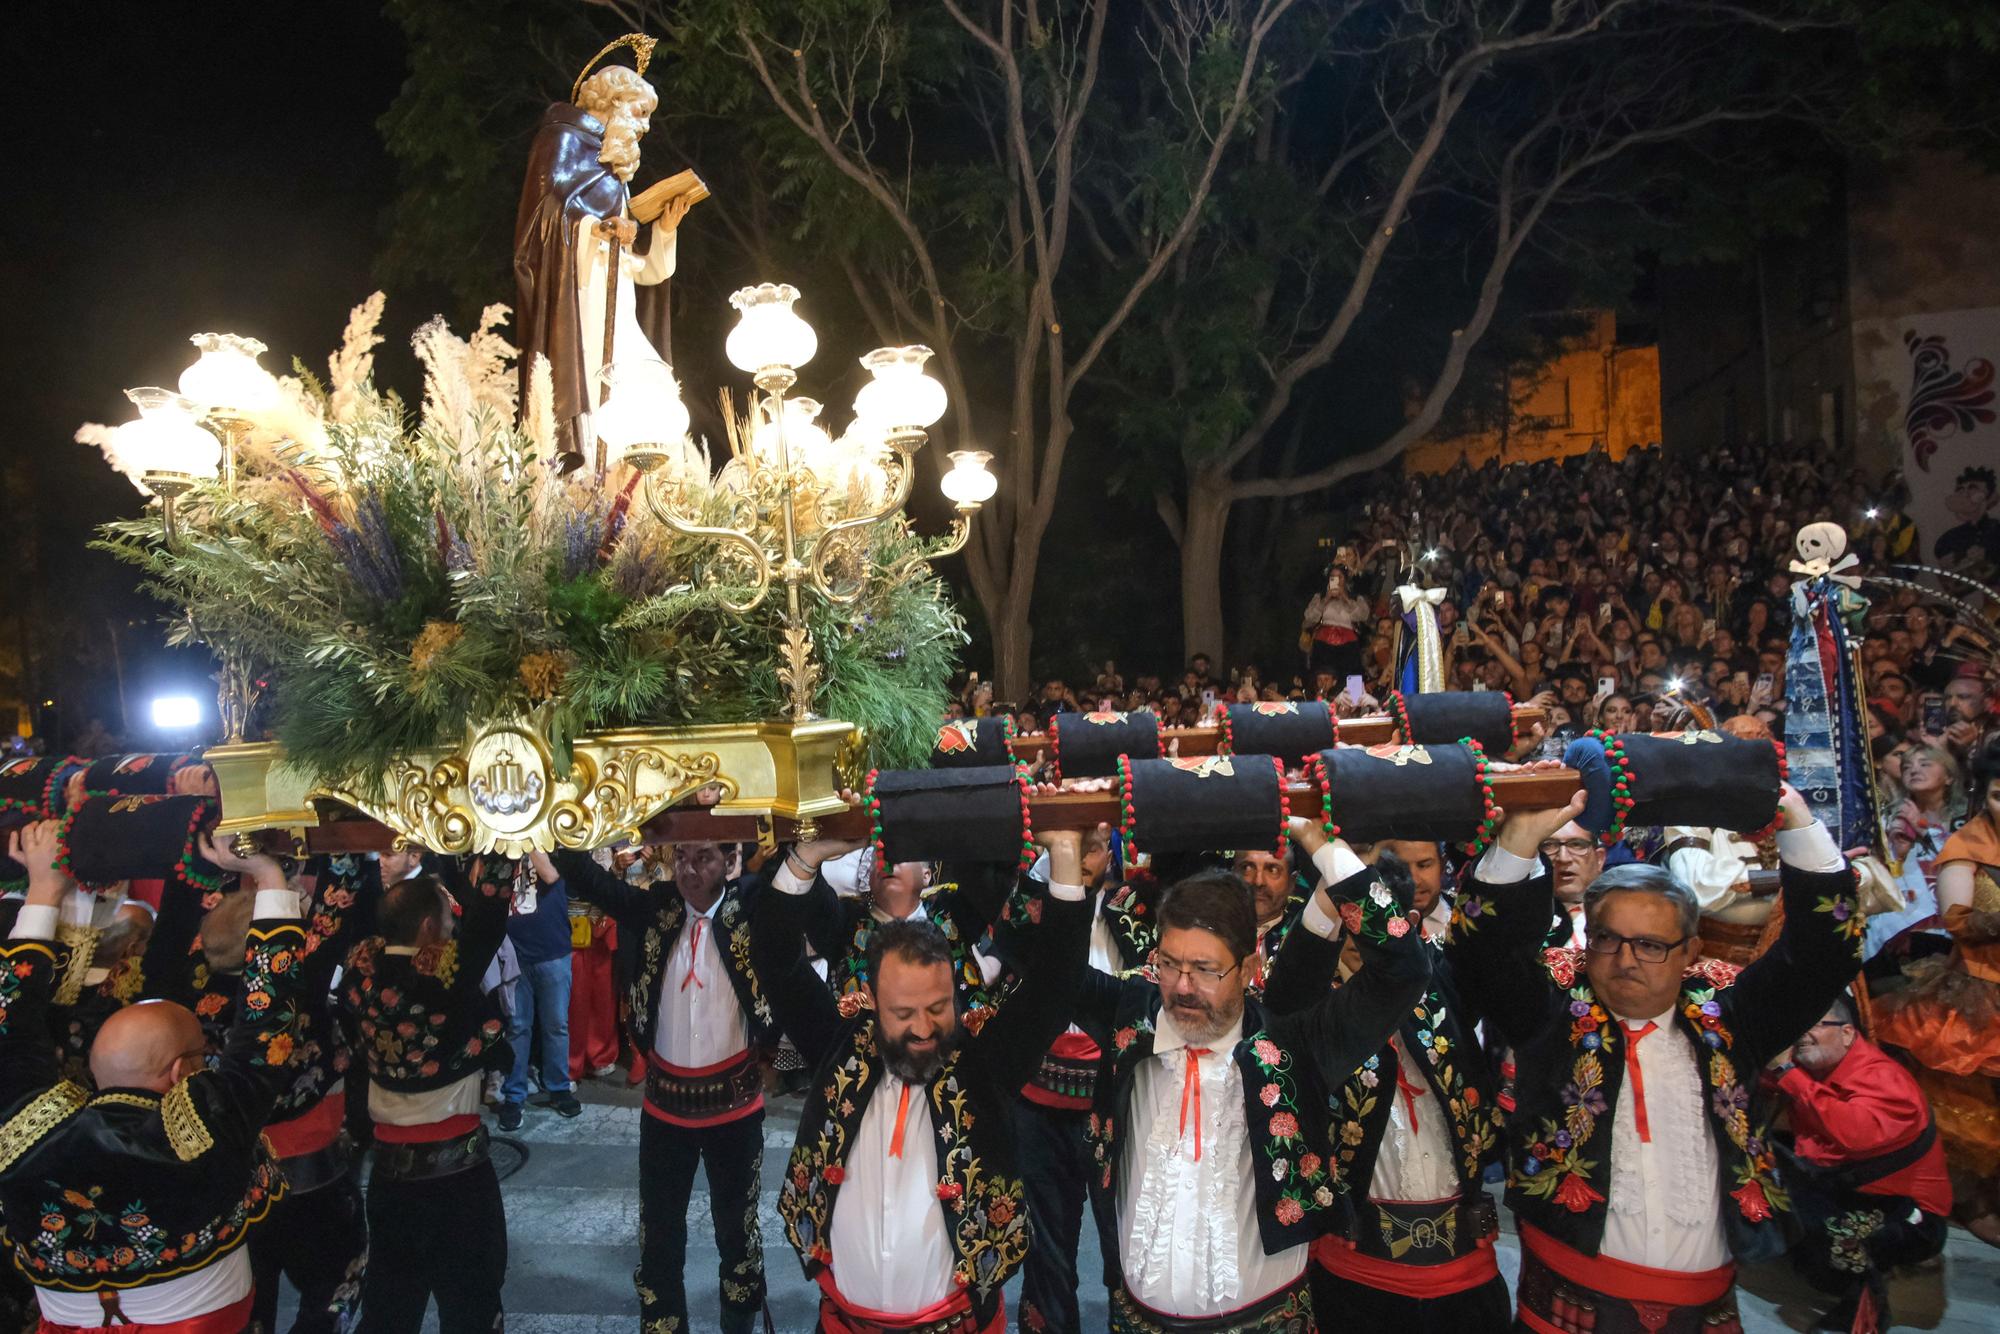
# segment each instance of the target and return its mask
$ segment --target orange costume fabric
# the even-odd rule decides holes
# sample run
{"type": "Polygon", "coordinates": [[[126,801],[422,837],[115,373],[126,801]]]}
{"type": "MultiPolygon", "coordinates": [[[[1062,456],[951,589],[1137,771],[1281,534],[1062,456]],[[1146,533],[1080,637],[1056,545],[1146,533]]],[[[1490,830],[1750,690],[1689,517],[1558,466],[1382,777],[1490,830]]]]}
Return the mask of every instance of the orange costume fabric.
{"type": "Polygon", "coordinates": [[[572,1081],[584,1079],[598,1069],[618,1063],[621,1052],[617,1001],[613,979],[617,945],[617,925],[608,915],[591,922],[591,944],[572,950],[572,979],[569,1008],[570,1074],[572,1081]]]}
{"type": "Polygon", "coordinates": [[[1984,1176],[2000,1170],[2000,1101],[1994,1081],[2000,1078],[2000,939],[1976,938],[1969,931],[1973,914],[2000,911],[2000,836],[1983,814],[1952,835],[1938,856],[1938,867],[1965,861],[1975,868],[1972,904],[1952,906],[1942,914],[1955,943],[1950,955],[1920,960],[1905,970],[1910,983],[1902,990],[1881,998],[1876,1005],[1876,1041],[1901,1048],[1920,1064],[1918,1079],[1931,1104],[1951,1159],[1984,1176]]]}

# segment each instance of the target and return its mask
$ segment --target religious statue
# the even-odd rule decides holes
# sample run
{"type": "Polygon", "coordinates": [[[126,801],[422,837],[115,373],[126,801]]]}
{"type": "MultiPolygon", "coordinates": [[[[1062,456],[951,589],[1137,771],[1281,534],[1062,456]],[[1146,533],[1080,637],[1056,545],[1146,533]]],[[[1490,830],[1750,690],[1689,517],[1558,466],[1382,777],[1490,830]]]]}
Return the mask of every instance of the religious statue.
{"type": "Polygon", "coordinates": [[[595,442],[587,418],[598,399],[600,369],[614,360],[670,360],[667,280],[675,271],[677,226],[691,204],[706,195],[690,172],[681,174],[694,188],[671,195],[650,223],[647,243],[641,248],[629,187],[640,161],[640,143],[659,100],[644,76],[655,39],[630,33],[605,47],[579,77],[569,99],[547,109],[532,145],[514,233],[521,402],[526,410],[536,354],[549,360],[558,450],[579,462],[595,442]],[[590,68],[623,45],[632,48],[634,65],[590,68]]]}

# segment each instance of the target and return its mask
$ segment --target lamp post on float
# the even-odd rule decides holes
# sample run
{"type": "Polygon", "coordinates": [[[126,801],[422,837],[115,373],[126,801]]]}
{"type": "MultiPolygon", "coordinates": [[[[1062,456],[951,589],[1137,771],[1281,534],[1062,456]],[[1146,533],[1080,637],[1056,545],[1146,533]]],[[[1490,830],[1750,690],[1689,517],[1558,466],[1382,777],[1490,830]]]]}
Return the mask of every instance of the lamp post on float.
{"type": "Polygon", "coordinates": [[[276,405],[280,393],[275,379],[256,359],[268,348],[258,339],[223,333],[200,333],[189,338],[201,354],[179,377],[179,392],[198,407],[198,413],[220,434],[223,442],[222,477],[226,490],[234,491],[236,454],[249,427],[252,417],[276,405]]]}
{"type": "Polygon", "coordinates": [[[174,391],[158,387],[142,387],[125,391],[140,415],[119,429],[118,451],[137,466],[144,488],[161,498],[165,537],[170,546],[177,541],[177,500],[199,481],[214,479],[223,448],[217,438],[198,423],[195,403],[174,391]]]}

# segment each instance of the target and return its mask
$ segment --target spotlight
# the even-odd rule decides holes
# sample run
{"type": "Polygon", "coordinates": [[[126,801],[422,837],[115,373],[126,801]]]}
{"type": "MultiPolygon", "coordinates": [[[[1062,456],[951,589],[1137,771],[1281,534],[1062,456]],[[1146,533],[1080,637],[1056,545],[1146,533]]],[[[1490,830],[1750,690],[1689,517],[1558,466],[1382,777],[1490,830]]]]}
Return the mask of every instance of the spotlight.
{"type": "Polygon", "coordinates": [[[1435,547],[1427,550],[1423,554],[1422,559],[1426,561],[1431,561],[1437,559],[1441,553],[1435,547]]]}
{"type": "Polygon", "coordinates": [[[1874,520],[1878,518],[1880,512],[1878,507],[1871,506],[1865,510],[1865,518],[1869,520],[1874,520]]]}
{"type": "Polygon", "coordinates": [[[155,697],[150,703],[151,718],[155,727],[165,730],[189,729],[198,726],[201,720],[201,707],[196,697],[181,695],[155,697]]]}

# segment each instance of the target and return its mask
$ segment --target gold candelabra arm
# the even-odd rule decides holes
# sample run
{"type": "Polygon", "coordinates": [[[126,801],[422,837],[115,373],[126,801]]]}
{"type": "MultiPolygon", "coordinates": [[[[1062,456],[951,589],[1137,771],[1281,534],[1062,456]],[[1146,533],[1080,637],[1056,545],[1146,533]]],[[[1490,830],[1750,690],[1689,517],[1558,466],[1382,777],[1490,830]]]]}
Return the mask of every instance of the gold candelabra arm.
{"type": "MultiPolygon", "coordinates": [[[[664,485],[651,476],[641,485],[649,509],[659,521],[678,534],[710,540],[725,548],[731,548],[742,554],[750,568],[752,591],[746,600],[723,599],[720,604],[725,610],[738,615],[746,614],[760,606],[769,593],[771,584],[771,564],[769,555],[761,544],[748,534],[737,529],[690,522],[674,512],[671,497],[663,499],[660,493],[664,485]]],[[[677,482],[665,486],[678,487],[677,482]]]]}
{"type": "Polygon", "coordinates": [[[819,533],[809,568],[811,584],[822,597],[837,605],[850,605],[859,600],[865,588],[865,532],[901,513],[909,498],[916,473],[914,454],[927,440],[924,431],[890,436],[887,442],[894,450],[898,465],[893,487],[883,503],[867,513],[826,523],[819,533]],[[853,554],[860,543],[864,572],[850,587],[838,587],[829,571],[834,561],[844,554],[853,554]]]}

